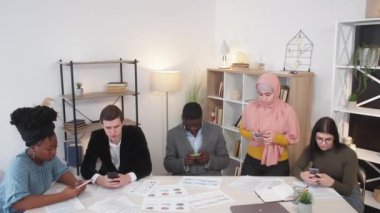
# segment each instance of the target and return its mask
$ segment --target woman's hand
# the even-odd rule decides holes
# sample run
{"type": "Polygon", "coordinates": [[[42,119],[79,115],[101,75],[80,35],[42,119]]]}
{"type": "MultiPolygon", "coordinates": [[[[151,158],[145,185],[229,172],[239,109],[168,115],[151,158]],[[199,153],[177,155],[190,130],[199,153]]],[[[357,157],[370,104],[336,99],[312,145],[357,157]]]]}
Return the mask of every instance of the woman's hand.
{"type": "Polygon", "coordinates": [[[70,199],[77,196],[83,192],[85,190],[86,186],[81,186],[83,187],[76,188],[68,187],[66,188],[61,192],[64,197],[64,198],[69,199],[70,199]]]}
{"type": "Polygon", "coordinates": [[[303,171],[305,172],[301,172],[300,175],[301,179],[305,181],[308,185],[317,186],[331,187],[334,184],[335,180],[328,175],[323,173],[312,174],[308,171],[303,171]]]}
{"type": "Polygon", "coordinates": [[[300,175],[301,179],[307,183],[307,185],[311,185],[314,186],[318,185],[317,182],[317,180],[314,174],[312,174],[308,171],[303,171],[305,172],[301,172],[300,175]]]}
{"type": "Polygon", "coordinates": [[[263,138],[263,142],[266,144],[270,144],[274,142],[274,132],[272,131],[265,131],[262,136],[263,138]]]}
{"type": "Polygon", "coordinates": [[[318,173],[314,176],[317,176],[313,179],[317,179],[316,180],[317,185],[321,186],[330,187],[334,184],[335,180],[331,177],[328,175],[324,173],[318,173]]]}

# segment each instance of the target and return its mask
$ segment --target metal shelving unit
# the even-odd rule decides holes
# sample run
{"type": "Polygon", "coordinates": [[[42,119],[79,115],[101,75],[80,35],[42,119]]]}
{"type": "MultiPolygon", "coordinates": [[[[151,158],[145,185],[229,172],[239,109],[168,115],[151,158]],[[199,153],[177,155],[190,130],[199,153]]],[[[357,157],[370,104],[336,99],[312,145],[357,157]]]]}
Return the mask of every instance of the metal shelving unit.
{"type": "Polygon", "coordinates": [[[78,134],[85,132],[90,132],[96,129],[101,128],[99,121],[93,121],[86,116],[82,112],[77,109],[77,102],[84,100],[89,100],[105,98],[111,97],[115,97],[117,99],[114,102],[120,101],[123,114],[125,113],[124,104],[124,96],[128,96],[131,95],[135,97],[135,121],[129,119],[125,119],[124,123],[131,125],[139,125],[138,110],[138,94],[137,67],[138,60],[124,60],[120,58],[120,60],[89,61],[75,61],[63,62],[61,59],[59,62],[60,71],[61,87],[61,94],[63,113],[63,120],[65,124],[67,121],[66,107],[71,107],[73,112],[72,116],[74,121],[78,120],[77,119],[77,115],[78,113],[85,117],[91,123],[84,129],[78,130],[76,121],[73,124],[73,131],[65,130],[65,140],[69,139],[68,138],[68,133],[72,134],[75,145],[75,158],[77,173],[79,175],[79,163],[79,159],[78,142],[79,144],[78,134]],[[127,91],[123,92],[98,92],[86,93],[81,96],[76,96],[74,90],[75,81],[74,78],[74,66],[76,70],[82,65],[92,65],[96,66],[102,64],[119,64],[119,81],[122,82],[124,81],[123,70],[123,65],[132,65],[134,74],[134,91],[128,89],[127,91]],[[70,77],[70,93],[65,93],[65,81],[64,76],[66,73],[68,70],[70,77]]]}

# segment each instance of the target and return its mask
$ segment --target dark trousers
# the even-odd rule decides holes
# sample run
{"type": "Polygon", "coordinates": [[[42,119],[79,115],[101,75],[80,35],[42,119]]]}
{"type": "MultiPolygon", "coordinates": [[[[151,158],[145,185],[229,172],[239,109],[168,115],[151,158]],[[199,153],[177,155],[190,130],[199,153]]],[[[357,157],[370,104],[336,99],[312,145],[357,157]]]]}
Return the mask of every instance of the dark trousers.
{"type": "Polygon", "coordinates": [[[282,161],[278,162],[278,164],[270,166],[262,165],[261,166],[261,161],[254,158],[253,158],[247,154],[243,163],[241,174],[241,175],[260,176],[289,176],[290,172],[289,171],[289,161],[287,160],[282,161]]]}

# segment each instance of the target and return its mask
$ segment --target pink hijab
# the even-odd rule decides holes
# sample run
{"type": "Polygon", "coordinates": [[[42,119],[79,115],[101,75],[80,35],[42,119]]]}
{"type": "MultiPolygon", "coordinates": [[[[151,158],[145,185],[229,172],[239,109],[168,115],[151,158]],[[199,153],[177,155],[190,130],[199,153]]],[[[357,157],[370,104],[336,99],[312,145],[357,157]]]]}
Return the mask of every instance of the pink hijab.
{"type": "MultiPolygon", "coordinates": [[[[300,135],[299,125],[297,117],[292,107],[288,104],[279,99],[280,89],[280,82],[276,75],[269,73],[264,73],[257,79],[256,88],[260,84],[266,84],[272,86],[275,97],[272,103],[264,103],[257,99],[248,104],[243,113],[242,120],[244,128],[250,131],[256,131],[263,132],[269,130],[279,134],[283,134],[289,142],[291,144],[298,142],[300,135]]],[[[262,154],[261,164],[267,166],[276,165],[282,154],[285,148],[286,147],[274,143],[268,144],[250,139],[249,142],[249,146],[264,146],[263,156],[262,154]]]]}

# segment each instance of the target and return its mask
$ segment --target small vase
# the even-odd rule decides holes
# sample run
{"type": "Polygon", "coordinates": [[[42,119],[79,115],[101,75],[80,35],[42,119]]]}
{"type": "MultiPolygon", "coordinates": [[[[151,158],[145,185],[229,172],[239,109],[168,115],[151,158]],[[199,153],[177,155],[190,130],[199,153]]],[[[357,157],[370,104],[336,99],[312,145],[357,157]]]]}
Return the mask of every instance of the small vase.
{"type": "Polygon", "coordinates": [[[83,94],[83,88],[78,88],[80,89],[76,88],[75,91],[75,95],[78,96],[82,96],[83,94]]]}
{"type": "Polygon", "coordinates": [[[299,213],[312,213],[312,206],[311,204],[307,204],[299,203],[297,208],[298,212],[299,213]]]}

